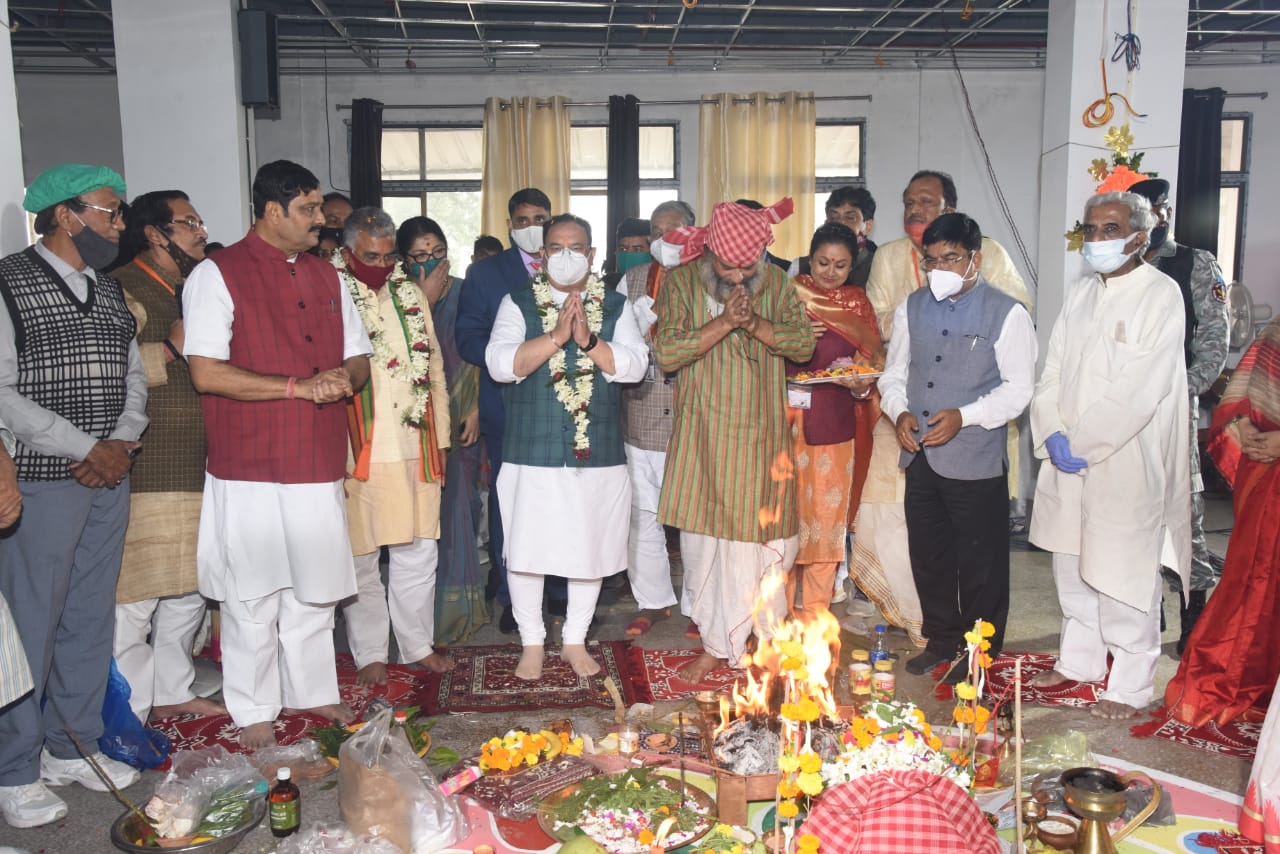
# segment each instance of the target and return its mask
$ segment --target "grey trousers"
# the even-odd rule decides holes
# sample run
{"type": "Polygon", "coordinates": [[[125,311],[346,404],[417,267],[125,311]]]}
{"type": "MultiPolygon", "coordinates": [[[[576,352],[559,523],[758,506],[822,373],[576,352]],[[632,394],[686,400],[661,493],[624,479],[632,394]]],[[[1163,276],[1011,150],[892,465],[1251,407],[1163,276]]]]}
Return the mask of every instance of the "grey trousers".
{"type": "Polygon", "coordinates": [[[130,491],[128,478],[116,489],[87,489],[73,479],[51,482],[20,481],[24,513],[12,533],[0,541],[0,588],[10,604],[33,676],[35,691],[0,713],[0,786],[24,785],[39,780],[42,746],[57,758],[72,759],[80,756],[69,732],[92,754],[103,731],[102,709],[112,650],[116,590],[129,512],[130,491]]]}

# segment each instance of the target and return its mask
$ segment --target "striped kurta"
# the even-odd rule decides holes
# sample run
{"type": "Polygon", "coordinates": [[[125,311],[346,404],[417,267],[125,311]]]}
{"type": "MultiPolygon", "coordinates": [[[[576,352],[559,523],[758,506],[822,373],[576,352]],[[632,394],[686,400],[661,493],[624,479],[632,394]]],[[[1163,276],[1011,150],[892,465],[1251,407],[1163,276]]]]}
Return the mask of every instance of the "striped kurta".
{"type": "Polygon", "coordinates": [[[700,329],[713,318],[702,286],[701,259],[671,271],[655,307],[659,320],[653,343],[656,360],[665,372],[678,371],[673,435],[668,450],[659,513],[662,522],[685,531],[727,540],[758,542],[794,536],[798,529],[786,410],[785,358],[802,362],[810,357],[816,340],[794,286],[781,269],[765,263],[765,280],[754,300],[755,313],[773,324],[777,347],[772,351],[740,329],[732,332],[699,357],[697,353],[700,329]]]}

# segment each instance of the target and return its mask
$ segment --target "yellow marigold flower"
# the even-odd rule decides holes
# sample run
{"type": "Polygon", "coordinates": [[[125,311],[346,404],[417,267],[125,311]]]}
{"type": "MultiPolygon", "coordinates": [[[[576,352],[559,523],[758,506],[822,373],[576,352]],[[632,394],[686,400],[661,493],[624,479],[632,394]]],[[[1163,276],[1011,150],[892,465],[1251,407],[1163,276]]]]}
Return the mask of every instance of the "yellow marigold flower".
{"type": "Polygon", "coordinates": [[[722,823],[717,823],[713,832],[722,835],[731,835],[733,830],[732,826],[722,823]]]}
{"type": "Polygon", "coordinates": [[[778,786],[778,792],[780,797],[785,798],[796,798],[800,793],[799,788],[795,781],[790,779],[783,779],[778,786]]]}
{"type": "Polygon", "coordinates": [[[803,665],[803,661],[801,658],[788,656],[782,659],[780,666],[783,670],[790,671],[794,671],[800,669],[803,665]]]}
{"type": "Polygon", "coordinates": [[[797,704],[787,703],[782,703],[780,709],[780,714],[783,718],[794,721],[800,721],[799,710],[797,704]]]}
{"type": "Polygon", "coordinates": [[[918,725],[927,725],[925,716],[922,710],[918,709],[914,709],[910,714],[910,719],[918,725]]]}
{"type": "Polygon", "coordinates": [[[778,648],[783,655],[792,658],[803,658],[804,654],[802,645],[799,641],[793,640],[785,640],[778,642],[778,648]]]}
{"type": "Polygon", "coordinates": [[[799,682],[803,683],[808,681],[810,677],[809,671],[804,666],[794,672],[795,679],[799,682]]]}
{"type": "Polygon", "coordinates": [[[816,702],[806,697],[801,699],[799,703],[794,705],[796,717],[792,720],[810,722],[816,720],[820,714],[820,710],[816,702]]]}
{"type": "Polygon", "coordinates": [[[970,630],[964,634],[964,638],[967,643],[971,645],[976,645],[980,643],[982,639],[980,634],[975,630],[970,630]]]}
{"type": "Polygon", "coordinates": [[[816,835],[806,833],[800,835],[797,841],[797,845],[800,851],[810,854],[819,850],[821,844],[819,839],[816,835]]]}
{"type": "Polygon", "coordinates": [[[579,756],[583,753],[584,747],[584,741],[580,738],[576,738],[568,745],[563,748],[563,752],[571,756],[579,756]]]}
{"type": "Polygon", "coordinates": [[[968,701],[976,699],[977,693],[975,686],[971,683],[967,681],[959,683],[955,687],[955,693],[956,697],[962,700],[968,701]]]}
{"type": "Polygon", "coordinates": [[[979,627],[980,633],[982,637],[987,638],[994,636],[995,632],[995,628],[993,624],[985,621],[981,621],[979,627]]]}
{"type": "Polygon", "coordinates": [[[816,773],[821,770],[822,760],[818,754],[811,752],[804,752],[799,758],[799,766],[802,771],[806,773],[816,773]]]}
{"type": "Polygon", "coordinates": [[[990,641],[983,639],[979,645],[979,649],[983,652],[986,652],[990,649],[991,645],[990,641]]]}
{"type": "Polygon", "coordinates": [[[792,800],[785,800],[779,803],[777,811],[778,816],[785,819],[795,818],[799,812],[798,805],[792,800]]]}
{"type": "Polygon", "coordinates": [[[797,756],[789,754],[785,754],[779,758],[779,769],[784,773],[791,773],[800,769],[800,760],[797,756]]]}
{"type": "Polygon", "coordinates": [[[647,845],[653,843],[655,839],[654,833],[650,830],[646,828],[639,833],[636,840],[642,845],[647,845]]]}
{"type": "Polygon", "coordinates": [[[824,785],[820,775],[816,773],[802,773],[797,776],[796,783],[806,795],[815,796],[823,791],[824,785]]]}
{"type": "Polygon", "coordinates": [[[936,752],[942,748],[942,739],[936,736],[928,736],[927,738],[929,747],[936,752]]]}

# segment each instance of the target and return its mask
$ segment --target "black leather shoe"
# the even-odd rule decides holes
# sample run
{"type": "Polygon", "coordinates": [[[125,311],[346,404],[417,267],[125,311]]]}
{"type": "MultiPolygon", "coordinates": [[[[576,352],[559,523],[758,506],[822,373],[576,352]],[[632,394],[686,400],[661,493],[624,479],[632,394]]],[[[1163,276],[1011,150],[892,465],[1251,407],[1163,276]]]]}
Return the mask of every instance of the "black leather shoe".
{"type": "Polygon", "coordinates": [[[518,630],[516,619],[514,617],[512,609],[508,606],[503,608],[498,627],[501,633],[511,635],[516,634],[518,630]]]}
{"type": "Polygon", "coordinates": [[[937,665],[952,660],[946,657],[927,649],[906,661],[905,668],[907,672],[916,675],[922,675],[928,673],[937,665]]]}

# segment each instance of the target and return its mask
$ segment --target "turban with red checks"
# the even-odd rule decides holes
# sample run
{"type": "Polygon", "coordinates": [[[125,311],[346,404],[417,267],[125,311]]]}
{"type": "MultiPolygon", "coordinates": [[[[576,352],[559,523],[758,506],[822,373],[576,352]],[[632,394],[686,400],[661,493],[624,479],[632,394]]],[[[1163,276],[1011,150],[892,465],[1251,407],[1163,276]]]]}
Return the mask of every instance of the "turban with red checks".
{"type": "Polygon", "coordinates": [[[821,842],[821,850],[846,854],[884,854],[888,852],[927,852],[931,854],[998,854],[1001,848],[995,832],[971,797],[952,781],[920,770],[889,770],[866,775],[827,789],[812,809],[800,832],[814,834],[821,842]]]}
{"type": "Polygon", "coordinates": [[[715,205],[709,225],[703,227],[689,226],[679,228],[664,236],[664,241],[681,247],[680,260],[682,264],[699,257],[708,248],[719,258],[736,266],[746,266],[758,260],[766,247],[774,242],[772,226],[791,215],[794,209],[793,199],[787,197],[766,208],[756,210],[729,201],[715,205]]]}

